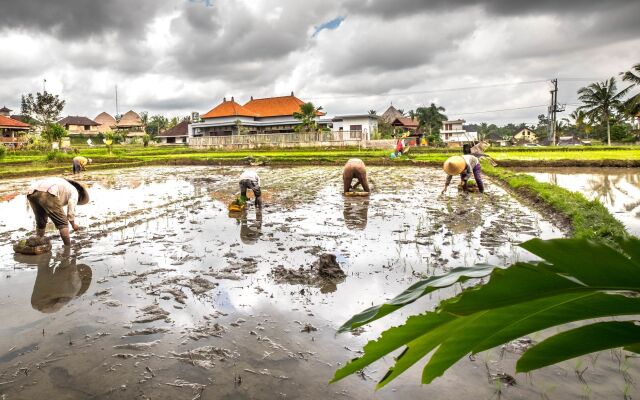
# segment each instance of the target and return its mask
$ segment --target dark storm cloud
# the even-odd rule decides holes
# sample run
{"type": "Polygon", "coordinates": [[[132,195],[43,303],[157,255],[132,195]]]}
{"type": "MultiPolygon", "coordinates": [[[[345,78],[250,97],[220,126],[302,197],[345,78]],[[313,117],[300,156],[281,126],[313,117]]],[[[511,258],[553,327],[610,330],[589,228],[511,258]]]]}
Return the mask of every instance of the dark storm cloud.
{"type": "MultiPolygon", "coordinates": [[[[169,0],[46,0],[0,0],[0,29],[21,29],[43,33],[65,40],[81,40],[110,33],[115,33],[123,36],[127,35],[138,35],[143,29],[146,21],[150,21],[169,4],[169,0]]],[[[134,39],[128,36],[128,40],[134,39]]]]}
{"type": "Polygon", "coordinates": [[[352,13],[378,16],[385,19],[394,18],[418,14],[456,11],[466,7],[478,7],[484,9],[490,14],[507,16],[533,14],[556,14],[568,12],[575,14],[591,13],[636,4],[638,0],[585,1],[581,0],[570,0],[566,1],[550,0],[540,0],[536,1],[526,0],[515,1],[511,0],[491,0],[487,1],[467,0],[458,0],[454,1],[444,0],[401,0],[387,1],[365,0],[345,0],[345,7],[352,13]]]}
{"type": "Polygon", "coordinates": [[[241,3],[217,3],[212,7],[204,8],[197,4],[187,4],[181,16],[172,22],[171,31],[178,43],[172,50],[174,62],[180,68],[175,72],[192,77],[219,77],[237,79],[255,80],[259,77],[271,77],[274,73],[280,74],[285,65],[281,63],[287,56],[308,46],[311,35],[308,31],[320,20],[325,18],[327,11],[319,4],[310,4],[296,1],[282,7],[266,7],[259,11],[250,10],[247,6],[241,3]],[[273,12],[273,16],[268,15],[273,12]]]}

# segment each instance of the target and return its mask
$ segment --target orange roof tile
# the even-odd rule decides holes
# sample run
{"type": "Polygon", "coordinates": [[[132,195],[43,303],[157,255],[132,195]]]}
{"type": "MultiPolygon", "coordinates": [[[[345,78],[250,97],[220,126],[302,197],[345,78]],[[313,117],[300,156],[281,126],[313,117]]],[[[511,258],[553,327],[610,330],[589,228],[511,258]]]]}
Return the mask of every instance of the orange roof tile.
{"type": "Polygon", "coordinates": [[[0,127],[13,128],[30,128],[30,125],[26,123],[7,117],[0,115],[0,127]]]}
{"type": "Polygon", "coordinates": [[[241,116],[257,117],[258,115],[254,112],[245,108],[234,101],[233,97],[229,102],[225,98],[224,101],[209,111],[205,114],[201,116],[202,119],[222,117],[241,116]]]}
{"type": "MultiPolygon", "coordinates": [[[[257,114],[261,117],[286,116],[300,111],[300,106],[305,103],[293,95],[288,96],[274,97],[258,99],[252,99],[244,105],[245,108],[257,114]]],[[[318,111],[318,116],[326,114],[318,111]]]]}

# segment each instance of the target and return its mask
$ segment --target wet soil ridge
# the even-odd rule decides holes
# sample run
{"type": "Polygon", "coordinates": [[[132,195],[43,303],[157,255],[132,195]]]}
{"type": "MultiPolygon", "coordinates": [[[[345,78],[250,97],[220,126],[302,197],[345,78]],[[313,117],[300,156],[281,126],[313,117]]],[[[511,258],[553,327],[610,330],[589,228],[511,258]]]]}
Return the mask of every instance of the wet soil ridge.
{"type": "Polygon", "coordinates": [[[283,265],[279,265],[272,269],[271,275],[277,283],[299,284],[322,287],[328,284],[332,284],[337,285],[345,280],[346,275],[338,263],[335,254],[325,253],[320,255],[318,259],[308,267],[300,267],[297,269],[286,269],[283,265]]]}

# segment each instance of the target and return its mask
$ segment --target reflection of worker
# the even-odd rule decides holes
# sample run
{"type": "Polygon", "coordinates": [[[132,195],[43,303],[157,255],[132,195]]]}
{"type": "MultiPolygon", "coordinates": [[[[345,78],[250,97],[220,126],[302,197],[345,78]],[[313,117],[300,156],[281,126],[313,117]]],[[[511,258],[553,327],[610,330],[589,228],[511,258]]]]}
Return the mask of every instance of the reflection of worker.
{"type": "Polygon", "coordinates": [[[51,219],[58,230],[65,245],[70,245],[70,238],[68,225],[70,224],[74,230],[78,230],[79,226],[75,222],[75,206],[89,203],[89,196],[87,190],[80,184],[74,181],[56,177],[51,177],[36,182],[32,184],[27,193],[27,198],[35,215],[36,225],[36,235],[39,237],[44,237],[47,219],[51,219]],[[66,214],[62,208],[67,205],[67,210],[66,214]]]}
{"type": "Polygon", "coordinates": [[[368,217],[369,200],[366,198],[360,198],[348,197],[344,196],[344,204],[343,215],[345,224],[348,229],[355,230],[363,230],[366,228],[368,217]]]}
{"type": "Polygon", "coordinates": [[[478,190],[482,193],[484,193],[484,187],[481,176],[481,169],[480,162],[476,156],[466,154],[462,156],[455,156],[451,157],[444,162],[443,169],[448,174],[445,185],[442,193],[445,193],[452,179],[453,175],[459,174],[462,182],[462,186],[465,191],[468,190],[467,183],[472,174],[473,174],[478,190]]]}
{"type": "Polygon", "coordinates": [[[360,184],[365,192],[370,192],[366,174],[366,168],[364,163],[362,160],[355,158],[348,160],[344,167],[343,172],[343,183],[344,193],[355,190],[355,189],[360,184]],[[353,179],[358,181],[352,186],[353,179]]]}
{"type": "Polygon", "coordinates": [[[262,221],[262,212],[261,208],[256,208],[256,213],[255,220],[249,221],[247,217],[247,212],[243,213],[242,217],[240,220],[241,225],[240,232],[240,238],[243,243],[248,244],[255,244],[258,240],[261,235],[262,221]]]}
{"type": "Polygon", "coordinates": [[[239,184],[240,186],[241,196],[246,200],[247,189],[251,189],[254,194],[255,198],[255,205],[259,207],[262,205],[261,193],[260,184],[260,179],[256,172],[252,170],[247,170],[242,173],[239,184]]]}
{"type": "Polygon", "coordinates": [[[78,297],[85,293],[89,287],[92,279],[92,271],[90,267],[83,264],[77,266],[75,256],[70,256],[69,248],[65,248],[65,252],[57,256],[50,265],[51,253],[39,260],[38,265],[38,269],[31,299],[32,308],[44,313],[52,313],[58,311],[65,305],[74,298],[78,297]]]}
{"type": "Polygon", "coordinates": [[[92,164],[92,159],[81,156],[77,156],[73,158],[72,163],[73,169],[73,173],[76,174],[86,170],[86,165],[91,164],[92,164]]]}

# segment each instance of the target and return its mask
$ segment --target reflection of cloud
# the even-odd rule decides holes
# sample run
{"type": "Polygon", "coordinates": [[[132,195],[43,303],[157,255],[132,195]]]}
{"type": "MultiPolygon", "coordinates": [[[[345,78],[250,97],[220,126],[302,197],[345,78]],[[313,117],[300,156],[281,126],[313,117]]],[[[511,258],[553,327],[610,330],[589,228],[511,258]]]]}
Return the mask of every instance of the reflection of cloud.
{"type": "MultiPolygon", "coordinates": [[[[31,299],[32,308],[44,313],[51,313],[59,311],[65,305],[73,299],[80,296],[86,292],[90,285],[92,278],[92,271],[90,267],[84,264],[76,265],[76,260],[75,256],[70,256],[68,248],[63,253],[59,254],[51,261],[51,252],[36,258],[38,270],[31,299]]],[[[16,261],[25,261],[22,257],[16,256],[16,261]]],[[[34,257],[29,257],[31,261],[34,257]]]]}
{"type": "Polygon", "coordinates": [[[346,227],[355,230],[364,230],[367,224],[368,218],[369,200],[366,198],[361,198],[344,196],[344,204],[343,215],[346,227]]]}

